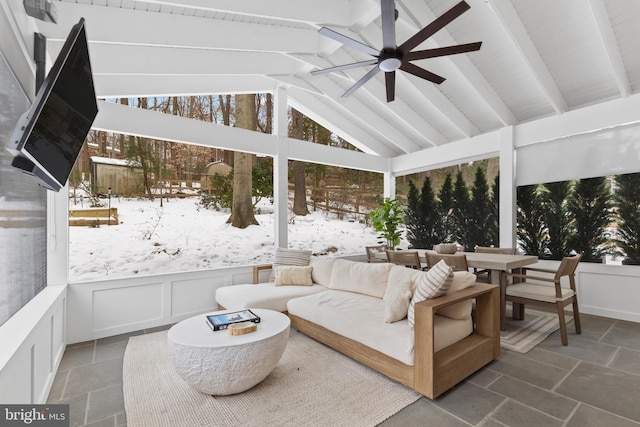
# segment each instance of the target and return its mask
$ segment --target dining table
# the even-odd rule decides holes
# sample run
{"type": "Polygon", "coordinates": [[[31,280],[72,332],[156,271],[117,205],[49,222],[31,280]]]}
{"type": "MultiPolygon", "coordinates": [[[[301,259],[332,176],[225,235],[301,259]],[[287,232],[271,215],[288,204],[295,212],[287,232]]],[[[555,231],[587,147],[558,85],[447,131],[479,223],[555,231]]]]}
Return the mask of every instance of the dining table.
{"type": "MultiPolygon", "coordinates": [[[[504,312],[506,308],[506,300],[507,272],[520,273],[522,268],[528,265],[535,264],[539,260],[537,256],[527,255],[520,255],[502,254],[478,252],[457,252],[457,254],[462,254],[466,255],[468,266],[471,268],[490,271],[490,283],[500,286],[500,306],[501,330],[505,329],[504,320],[504,312]]],[[[427,263],[426,256],[427,252],[436,253],[434,250],[421,249],[417,249],[421,262],[427,263]]],[[[379,256],[386,259],[386,254],[383,251],[379,256]]],[[[518,279],[514,278],[515,282],[518,279]]]]}

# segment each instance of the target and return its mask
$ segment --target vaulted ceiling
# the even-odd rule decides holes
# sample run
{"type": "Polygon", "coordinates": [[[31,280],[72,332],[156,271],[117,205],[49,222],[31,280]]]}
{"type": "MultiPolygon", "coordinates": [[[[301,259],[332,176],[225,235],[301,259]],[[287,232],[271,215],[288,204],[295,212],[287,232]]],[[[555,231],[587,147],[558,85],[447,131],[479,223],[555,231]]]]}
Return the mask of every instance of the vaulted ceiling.
{"type": "MultiPolygon", "coordinates": [[[[377,49],[383,47],[379,0],[62,0],[55,3],[58,10],[58,25],[37,21],[39,29],[47,38],[52,56],[56,55],[73,24],[85,18],[98,97],[144,96],[270,92],[285,86],[290,105],[329,128],[365,152],[386,157],[394,157],[469,138],[507,126],[519,124],[640,93],[640,0],[467,0],[470,9],[416,48],[423,49],[483,41],[480,51],[451,56],[421,60],[414,63],[447,79],[440,86],[401,71],[396,72],[396,100],[386,103],[384,73],[379,73],[346,99],[341,95],[375,65],[312,77],[309,71],[371,59],[368,55],[317,33],[323,25],[377,49]]],[[[460,0],[396,0],[398,45],[455,5],[460,0]]]]}

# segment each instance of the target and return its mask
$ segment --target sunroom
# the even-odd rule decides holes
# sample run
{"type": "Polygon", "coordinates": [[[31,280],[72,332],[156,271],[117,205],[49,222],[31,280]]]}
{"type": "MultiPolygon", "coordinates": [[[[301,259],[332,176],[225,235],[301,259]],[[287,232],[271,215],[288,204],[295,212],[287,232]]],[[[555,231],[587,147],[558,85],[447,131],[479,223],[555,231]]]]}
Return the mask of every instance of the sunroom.
{"type": "MultiPolygon", "coordinates": [[[[516,243],[516,186],[640,172],[640,3],[609,0],[550,2],[467,0],[470,7],[421,44],[423,50],[482,41],[480,50],[417,60],[417,65],[447,79],[437,85],[400,68],[391,83],[382,73],[369,77],[372,56],[356,46],[384,46],[379,0],[232,2],[133,0],[53,1],[55,22],[29,17],[24,6],[30,1],[9,0],[0,4],[0,44],[2,75],[1,135],[5,144],[19,116],[35,98],[34,32],[46,36],[48,67],[57,55],[72,25],[85,18],[99,110],[93,129],[270,156],[274,161],[274,247],[288,246],[287,165],[290,159],[374,172],[384,175],[384,197],[395,197],[397,177],[490,158],[500,158],[500,246],[514,247],[516,243]],[[112,98],[243,93],[272,93],[274,134],[261,134],[138,109],[105,101],[112,98]],[[294,108],[359,148],[358,152],[322,146],[288,137],[287,109],[294,108]],[[311,71],[367,61],[369,65],[347,67],[314,76],[311,71]],[[322,26],[331,29],[333,37],[317,32],[322,26]],[[388,103],[389,85],[394,86],[394,100],[388,103]],[[353,41],[338,42],[338,32],[353,41]]],[[[36,209],[38,235],[29,240],[2,233],[2,281],[43,282],[46,287],[0,326],[0,403],[42,403],[46,401],[66,345],[172,324],[212,308],[216,287],[252,282],[252,265],[80,282],[69,281],[68,189],[56,193],[33,187],[17,196],[7,184],[21,178],[4,160],[0,173],[0,211],[36,209]],[[16,199],[26,199],[28,208],[13,208],[16,199]],[[45,242],[36,251],[34,242],[45,242]]],[[[580,263],[577,278],[582,313],[640,323],[639,267],[580,263]]],[[[395,30],[399,45],[455,6],[457,2],[397,0],[395,30]]]]}

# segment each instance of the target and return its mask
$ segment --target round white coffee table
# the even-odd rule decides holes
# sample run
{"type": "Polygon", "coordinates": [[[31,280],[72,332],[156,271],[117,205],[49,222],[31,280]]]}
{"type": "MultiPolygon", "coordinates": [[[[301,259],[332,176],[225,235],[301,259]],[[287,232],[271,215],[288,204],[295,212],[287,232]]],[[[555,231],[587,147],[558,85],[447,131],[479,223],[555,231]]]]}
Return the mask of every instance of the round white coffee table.
{"type": "MultiPolygon", "coordinates": [[[[214,395],[226,395],[239,393],[247,390],[256,385],[268,376],[273,370],[283,354],[289,335],[290,321],[288,317],[280,312],[263,309],[251,309],[261,320],[257,327],[257,331],[243,335],[231,336],[227,330],[212,331],[206,322],[206,314],[199,315],[177,323],[168,332],[168,343],[169,357],[179,375],[191,386],[202,393],[214,395]]],[[[224,310],[216,313],[232,312],[237,310],[224,310]]]]}

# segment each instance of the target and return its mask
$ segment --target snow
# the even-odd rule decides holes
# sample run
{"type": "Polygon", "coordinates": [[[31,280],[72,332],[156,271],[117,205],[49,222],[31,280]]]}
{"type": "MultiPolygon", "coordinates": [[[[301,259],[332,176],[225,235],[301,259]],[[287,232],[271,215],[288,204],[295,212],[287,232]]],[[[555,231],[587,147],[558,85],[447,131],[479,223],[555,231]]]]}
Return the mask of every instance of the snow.
{"type": "MultiPolygon", "coordinates": [[[[162,208],[159,200],[126,199],[113,197],[110,206],[118,209],[119,225],[94,227],[78,226],[69,227],[69,272],[71,282],[108,279],[141,275],[209,269],[224,267],[269,263],[273,260],[275,235],[273,208],[269,201],[261,202],[256,217],[259,223],[243,229],[236,228],[226,223],[230,212],[206,209],[198,204],[198,197],[164,199],[162,208]]],[[[309,249],[316,253],[324,253],[330,248],[335,248],[336,252],[328,252],[327,256],[365,255],[365,245],[375,245],[378,240],[377,234],[370,226],[355,220],[340,220],[325,212],[318,211],[306,216],[294,216],[289,212],[288,237],[289,249],[309,249]]],[[[70,199],[69,209],[89,208],[85,198],[83,207],[70,199]]],[[[108,208],[108,199],[103,199],[103,206],[108,208]]]]}

